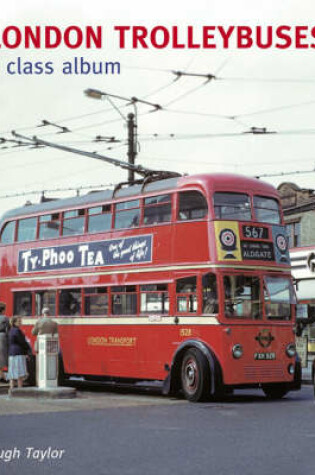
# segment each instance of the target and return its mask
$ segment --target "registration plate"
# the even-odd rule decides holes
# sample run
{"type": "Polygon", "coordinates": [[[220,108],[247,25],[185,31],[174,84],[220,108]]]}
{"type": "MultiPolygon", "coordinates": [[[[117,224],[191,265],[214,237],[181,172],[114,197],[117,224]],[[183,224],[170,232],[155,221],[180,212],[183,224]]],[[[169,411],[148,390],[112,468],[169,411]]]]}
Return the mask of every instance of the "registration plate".
{"type": "Polygon", "coordinates": [[[257,360],[275,360],[276,358],[276,353],[272,352],[266,352],[262,353],[254,353],[254,359],[257,360]]]}

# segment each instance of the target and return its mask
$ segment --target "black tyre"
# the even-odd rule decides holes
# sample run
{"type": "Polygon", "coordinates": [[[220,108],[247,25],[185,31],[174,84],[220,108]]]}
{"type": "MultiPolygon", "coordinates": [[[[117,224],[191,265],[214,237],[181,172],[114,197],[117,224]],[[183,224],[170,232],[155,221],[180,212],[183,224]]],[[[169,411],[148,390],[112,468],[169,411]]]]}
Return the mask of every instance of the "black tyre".
{"type": "Polygon", "coordinates": [[[283,398],[288,392],[288,387],[284,384],[272,384],[270,385],[264,385],[262,388],[265,394],[268,399],[274,399],[274,400],[283,398]]]}
{"type": "Polygon", "coordinates": [[[63,386],[63,385],[65,382],[65,376],[63,360],[62,355],[59,351],[58,358],[58,386],[63,386]]]}
{"type": "Polygon", "coordinates": [[[184,354],[181,366],[181,385],[183,393],[186,399],[192,402],[196,402],[208,399],[209,398],[210,384],[210,370],[208,362],[205,356],[198,350],[193,347],[184,354]]]}

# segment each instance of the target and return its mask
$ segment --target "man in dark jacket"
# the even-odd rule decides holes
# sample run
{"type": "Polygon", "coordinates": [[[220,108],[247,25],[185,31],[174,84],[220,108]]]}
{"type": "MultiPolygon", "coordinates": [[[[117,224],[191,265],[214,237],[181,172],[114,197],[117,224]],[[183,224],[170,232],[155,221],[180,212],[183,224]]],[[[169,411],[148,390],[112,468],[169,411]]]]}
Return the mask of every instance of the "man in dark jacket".
{"type": "Polygon", "coordinates": [[[9,320],[4,314],[6,306],[3,302],[0,302],[0,380],[5,380],[4,375],[4,370],[8,365],[8,340],[9,324],[9,320]]]}
{"type": "Polygon", "coordinates": [[[57,335],[58,333],[58,327],[57,323],[53,320],[52,320],[50,316],[50,312],[48,307],[44,307],[42,312],[43,316],[38,319],[35,325],[32,330],[32,334],[36,336],[39,335],[57,335]]]}

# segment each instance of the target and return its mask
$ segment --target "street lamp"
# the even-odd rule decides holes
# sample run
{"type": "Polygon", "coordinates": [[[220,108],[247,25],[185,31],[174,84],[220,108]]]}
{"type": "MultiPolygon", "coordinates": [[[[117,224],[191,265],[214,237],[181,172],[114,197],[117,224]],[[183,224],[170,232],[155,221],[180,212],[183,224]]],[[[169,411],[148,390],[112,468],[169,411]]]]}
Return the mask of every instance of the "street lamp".
{"type": "MultiPolygon", "coordinates": [[[[127,124],[128,136],[128,149],[127,153],[128,159],[128,163],[135,166],[135,160],[137,153],[137,137],[136,130],[137,132],[136,113],[137,111],[135,102],[131,99],[119,96],[106,93],[96,89],[89,88],[84,91],[86,96],[95,99],[100,99],[107,98],[111,104],[127,124]],[[111,100],[111,98],[114,98],[126,101],[134,105],[135,114],[131,113],[128,114],[127,119],[117,107],[111,100]]],[[[135,180],[135,173],[133,169],[128,169],[128,181],[131,185],[135,180]]]]}

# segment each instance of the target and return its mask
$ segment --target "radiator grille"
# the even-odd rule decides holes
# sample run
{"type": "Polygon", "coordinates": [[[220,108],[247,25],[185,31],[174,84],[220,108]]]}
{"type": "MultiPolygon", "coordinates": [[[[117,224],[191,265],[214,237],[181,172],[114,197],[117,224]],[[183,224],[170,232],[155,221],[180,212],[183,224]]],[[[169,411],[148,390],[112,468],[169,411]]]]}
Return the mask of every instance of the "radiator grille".
{"type": "Polygon", "coordinates": [[[244,372],[246,380],[263,381],[269,381],[281,379],[284,377],[283,367],[279,365],[275,365],[271,366],[265,366],[261,367],[253,366],[247,366],[244,368],[244,372]]]}

